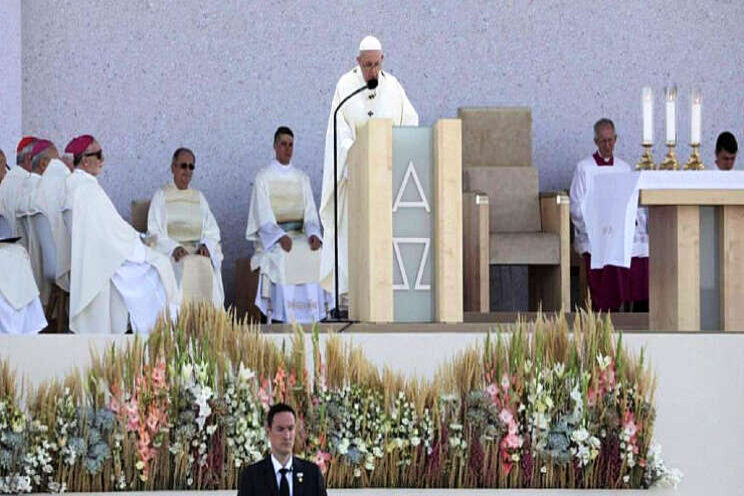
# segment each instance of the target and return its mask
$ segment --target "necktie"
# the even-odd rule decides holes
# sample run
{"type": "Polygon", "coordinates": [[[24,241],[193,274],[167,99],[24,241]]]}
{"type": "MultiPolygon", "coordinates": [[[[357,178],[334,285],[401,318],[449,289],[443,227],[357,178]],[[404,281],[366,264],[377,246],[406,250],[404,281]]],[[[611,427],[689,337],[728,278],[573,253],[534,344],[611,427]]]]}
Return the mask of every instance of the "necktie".
{"type": "Polygon", "coordinates": [[[287,473],[291,471],[286,468],[281,468],[279,471],[281,475],[281,478],[279,486],[279,496],[290,496],[289,485],[287,477],[287,473]]]}

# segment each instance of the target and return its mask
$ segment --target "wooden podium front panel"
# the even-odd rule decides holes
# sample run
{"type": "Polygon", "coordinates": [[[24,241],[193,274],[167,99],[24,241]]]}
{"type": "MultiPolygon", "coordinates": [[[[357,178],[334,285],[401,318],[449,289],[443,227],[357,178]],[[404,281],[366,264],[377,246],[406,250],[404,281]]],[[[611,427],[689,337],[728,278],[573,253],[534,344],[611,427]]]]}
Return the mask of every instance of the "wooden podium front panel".
{"type": "Polygon", "coordinates": [[[349,315],[351,319],[366,322],[393,322],[393,295],[392,210],[392,119],[372,119],[357,129],[357,137],[348,155],[349,179],[348,209],[349,229],[349,254],[348,258],[349,280],[349,315]]]}
{"type": "Polygon", "coordinates": [[[666,330],[673,331],[700,331],[700,284],[699,263],[700,230],[699,209],[697,205],[681,205],[649,206],[649,229],[650,247],[649,270],[649,325],[651,330],[656,331],[666,330]]]}
{"type": "Polygon", "coordinates": [[[719,277],[720,291],[720,313],[723,330],[728,331],[744,331],[744,205],[724,205],[719,216],[719,247],[720,273],[719,277]]]}
{"type": "Polygon", "coordinates": [[[462,212],[462,140],[461,121],[457,119],[441,119],[434,125],[434,180],[435,202],[434,241],[435,263],[435,319],[439,322],[463,322],[462,212]]]}

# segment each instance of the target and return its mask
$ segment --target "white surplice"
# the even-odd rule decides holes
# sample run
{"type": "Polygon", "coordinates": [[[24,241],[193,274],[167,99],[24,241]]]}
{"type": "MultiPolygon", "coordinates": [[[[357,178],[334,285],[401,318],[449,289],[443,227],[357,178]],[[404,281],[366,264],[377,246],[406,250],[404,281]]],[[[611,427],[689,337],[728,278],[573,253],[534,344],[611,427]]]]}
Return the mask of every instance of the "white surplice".
{"type": "Polygon", "coordinates": [[[65,186],[67,177],[70,176],[70,171],[64,163],[57,159],[52,159],[42,175],[36,190],[36,194],[32,208],[36,211],[41,213],[49,220],[56,251],[56,284],[69,293],[70,245],[70,238],[64,223],[62,212],[64,207],[66,190],[65,186]]]}
{"type": "MultiPolygon", "coordinates": [[[[0,214],[7,222],[11,230],[11,236],[20,236],[20,230],[17,222],[16,215],[19,205],[21,189],[22,184],[29,175],[29,172],[19,166],[14,166],[9,170],[0,184],[0,214]]],[[[24,239],[23,243],[25,247],[26,242],[24,239]]]]}
{"type": "Polygon", "coordinates": [[[36,333],[45,328],[47,324],[39,296],[39,292],[34,279],[29,258],[25,248],[19,244],[0,243],[0,287],[0,334],[25,334],[36,333]]]}
{"type": "MultiPolygon", "coordinates": [[[[337,114],[337,168],[338,198],[339,294],[348,293],[348,180],[347,155],[356,138],[357,127],[372,118],[392,119],[395,126],[417,126],[419,121],[418,115],[408,99],[403,88],[396,78],[387,72],[380,72],[378,86],[375,90],[365,90],[348,100],[337,114]]],[[[348,95],[366,84],[361,70],[358,66],[341,77],[337,84],[333,99],[327,128],[320,213],[325,235],[325,241],[322,249],[321,284],[325,290],[334,293],[334,273],[334,195],[333,158],[334,139],[333,128],[333,113],[338,104],[348,95]]]]}
{"type": "Polygon", "coordinates": [[[97,333],[101,334],[122,333],[126,331],[126,315],[128,311],[134,332],[148,333],[160,314],[168,308],[173,312],[177,310],[180,294],[171,265],[165,256],[143,244],[138,233],[121,217],[95,177],[78,168],[66,181],[65,208],[71,211],[70,329],[77,333],[84,334],[97,333]]]}
{"type": "MultiPolygon", "coordinates": [[[[629,266],[631,257],[648,257],[649,252],[647,220],[648,214],[646,207],[637,207],[637,191],[633,208],[636,213],[635,219],[626,217],[626,212],[629,207],[626,192],[634,189],[634,185],[623,182],[618,182],[615,188],[605,192],[608,198],[612,196],[621,197],[625,200],[616,202],[612,207],[604,208],[599,212],[596,206],[587,201],[587,193],[592,190],[594,177],[598,174],[626,174],[633,171],[630,165],[617,157],[613,157],[613,165],[598,166],[593,155],[579,162],[574,172],[570,188],[570,208],[571,220],[574,227],[574,249],[578,254],[593,253],[586,225],[588,218],[620,216],[621,224],[627,221],[634,233],[630,255],[627,259],[627,265],[623,262],[622,266],[629,266]]],[[[603,257],[592,256],[592,268],[600,268],[607,264],[598,265],[603,257]]]]}
{"type": "Polygon", "coordinates": [[[264,314],[268,316],[270,303],[272,319],[282,321],[295,321],[301,323],[309,323],[322,320],[326,315],[326,306],[331,296],[318,285],[321,259],[321,250],[311,251],[307,238],[314,235],[322,240],[319,221],[308,175],[291,164],[285,166],[274,160],[269,166],[259,170],[254,182],[246,231],[246,239],[254,242],[255,251],[251,261],[251,270],[260,269],[259,285],[255,302],[264,314]],[[285,234],[292,238],[292,249],[286,253],[278,242],[285,234]],[[265,279],[272,285],[269,289],[266,285],[265,279]]]}
{"type": "Polygon", "coordinates": [[[32,269],[36,283],[40,293],[40,299],[45,306],[48,301],[51,290],[51,285],[49,281],[44,278],[43,269],[43,259],[41,246],[39,238],[32,223],[31,216],[36,213],[35,200],[38,187],[42,176],[32,171],[23,181],[21,184],[16,215],[17,222],[22,226],[21,230],[24,235],[25,243],[31,263],[32,269]]]}
{"type": "Polygon", "coordinates": [[[192,255],[201,243],[209,249],[212,271],[212,282],[211,286],[212,300],[216,307],[222,308],[224,304],[224,292],[221,271],[222,257],[220,229],[204,195],[200,191],[193,189],[179,190],[171,182],[155,192],[150,204],[148,215],[148,235],[154,239],[154,248],[168,257],[171,261],[178,283],[182,283],[184,259],[176,263],[172,256],[173,251],[180,246],[192,255]]]}

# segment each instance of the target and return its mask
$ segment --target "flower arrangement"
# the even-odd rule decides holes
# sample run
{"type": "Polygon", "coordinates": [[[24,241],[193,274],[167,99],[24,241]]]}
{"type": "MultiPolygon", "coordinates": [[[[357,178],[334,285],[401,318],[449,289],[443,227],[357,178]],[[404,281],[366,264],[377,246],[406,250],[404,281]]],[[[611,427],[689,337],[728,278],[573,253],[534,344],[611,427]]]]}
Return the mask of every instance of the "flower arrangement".
{"type": "Polygon", "coordinates": [[[677,483],[682,475],[665,467],[658,447],[652,444],[655,379],[642,353],[637,359],[624,350],[621,335],[615,337],[609,321],[588,313],[579,314],[571,331],[563,317],[518,323],[513,330],[502,329],[443,364],[432,380],[412,379],[374,366],[358,348],[330,335],[322,346],[317,330],[312,331],[312,372],[307,371],[304,331],[297,327],[288,348],[259,334],[256,327],[234,321],[229,314],[201,305],[184,308],[176,324],[163,320],[146,342],[137,337],[123,349],[110,348],[85,371],[38,386],[21,407],[17,380],[5,361],[0,363],[0,493],[171,489],[226,489],[236,487],[241,469],[266,455],[265,416],[271,402],[286,401],[298,410],[295,452],[318,463],[330,487],[559,488],[640,488],[677,483]]]}

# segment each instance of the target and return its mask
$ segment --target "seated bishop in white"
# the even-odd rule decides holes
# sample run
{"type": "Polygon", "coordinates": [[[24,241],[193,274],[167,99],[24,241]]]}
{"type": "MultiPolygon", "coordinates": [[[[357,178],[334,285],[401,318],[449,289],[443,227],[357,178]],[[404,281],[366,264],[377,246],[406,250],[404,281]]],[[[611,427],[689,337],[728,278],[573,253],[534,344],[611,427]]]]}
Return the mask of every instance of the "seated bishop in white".
{"type": "Polygon", "coordinates": [[[32,217],[37,213],[36,202],[38,188],[46,168],[52,159],[58,159],[58,153],[54,144],[50,141],[43,139],[35,139],[31,154],[31,171],[21,184],[16,215],[17,221],[22,228],[22,233],[26,241],[26,245],[36,283],[40,293],[42,304],[47,305],[51,291],[51,282],[44,277],[41,241],[37,233],[32,217]]]}
{"type": "Polygon", "coordinates": [[[190,149],[180,148],[173,155],[171,166],[174,181],[156,191],[151,201],[148,214],[148,234],[154,243],[154,248],[170,258],[178,282],[182,287],[184,299],[190,298],[211,301],[217,308],[223,308],[224,300],[224,292],[221,271],[223,256],[220,243],[220,229],[205,197],[200,191],[189,187],[195,168],[195,155],[190,149]]]}
{"type": "Polygon", "coordinates": [[[334,269],[335,265],[334,230],[334,170],[333,153],[334,149],[333,116],[334,110],[343,99],[373,79],[378,80],[377,89],[363,91],[346,102],[339,112],[337,118],[337,152],[338,220],[339,294],[348,293],[348,184],[347,155],[356,138],[357,127],[373,118],[392,119],[394,126],[417,126],[419,121],[418,115],[408,99],[402,86],[394,76],[382,70],[383,53],[380,42],[372,36],[367,36],[361,41],[357,58],[358,66],[342,76],[336,85],[327,128],[320,214],[325,236],[322,252],[321,275],[321,284],[328,292],[335,293],[334,269]]]}
{"type": "Polygon", "coordinates": [[[291,164],[294,142],[292,130],[281,126],[274,135],[275,160],[268,166],[259,171],[254,181],[245,239],[254,242],[255,251],[251,261],[251,270],[260,269],[259,283],[255,303],[269,319],[286,322],[311,323],[325,318],[330,297],[319,285],[320,251],[322,240],[317,212],[308,175],[291,164]]]}
{"type": "Polygon", "coordinates": [[[0,334],[30,334],[37,333],[45,328],[47,324],[39,296],[39,292],[34,279],[28,255],[23,245],[0,242],[0,271],[2,275],[0,279],[0,334]]]}
{"type": "Polygon", "coordinates": [[[50,157],[44,169],[36,189],[35,197],[32,205],[34,210],[42,215],[48,220],[56,253],[56,284],[69,293],[70,247],[70,236],[65,226],[62,213],[65,201],[66,181],[71,172],[67,165],[60,159],[50,157]]]}
{"type": "Polygon", "coordinates": [[[73,152],[77,166],[66,182],[65,210],[70,212],[65,219],[71,231],[70,303],[70,330],[80,334],[99,334],[122,333],[126,332],[128,316],[134,332],[147,333],[152,329],[160,315],[169,309],[173,318],[180,302],[180,294],[170,262],[164,255],[144,245],[139,235],[119,214],[96,178],[103,166],[103,153],[99,143],[90,135],[80,136],[73,152]]]}
{"type": "MultiPolygon", "coordinates": [[[[19,207],[21,188],[29,174],[31,167],[31,154],[35,138],[27,136],[21,139],[17,147],[17,165],[8,171],[0,183],[0,215],[9,230],[8,236],[13,237],[22,235],[20,227],[16,217],[16,213],[19,207]]],[[[24,239],[22,241],[23,247],[28,242],[24,239]]]]}

